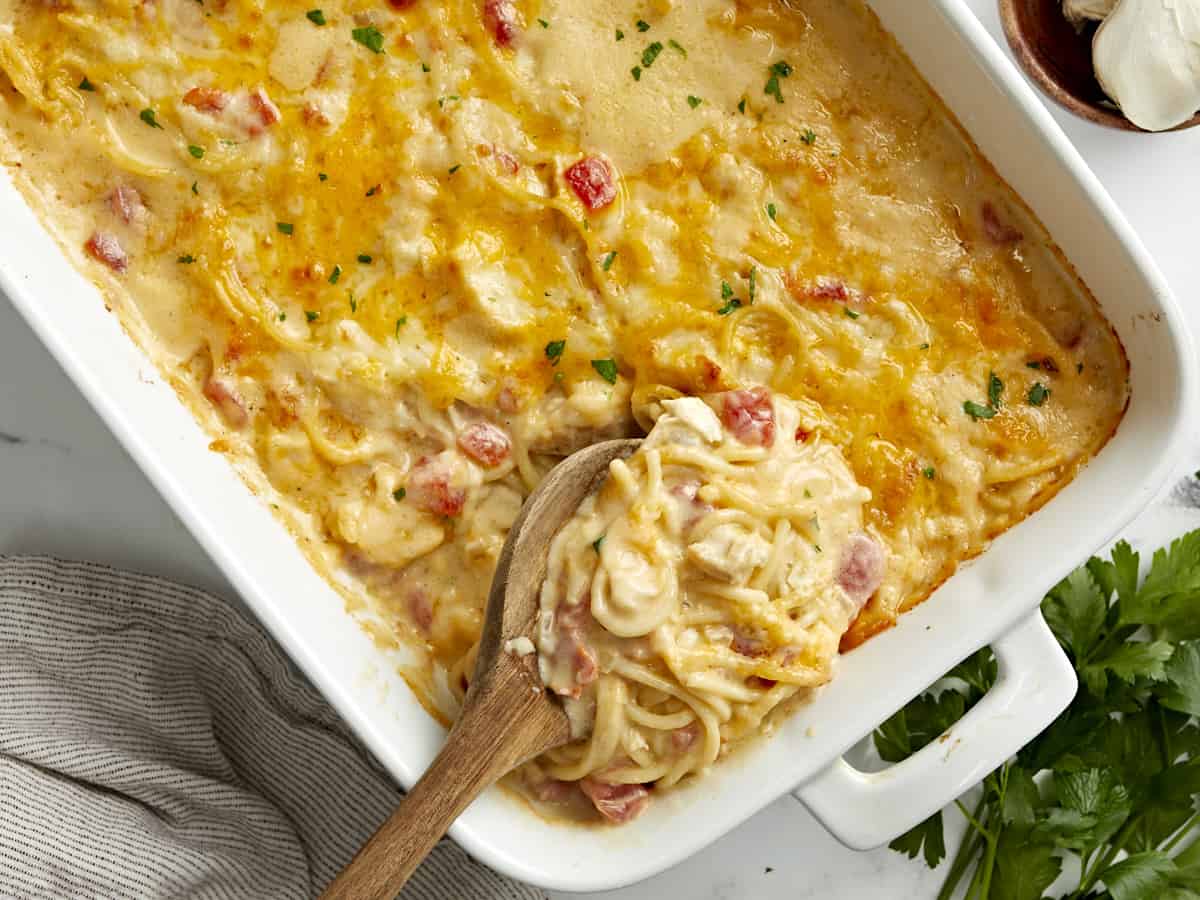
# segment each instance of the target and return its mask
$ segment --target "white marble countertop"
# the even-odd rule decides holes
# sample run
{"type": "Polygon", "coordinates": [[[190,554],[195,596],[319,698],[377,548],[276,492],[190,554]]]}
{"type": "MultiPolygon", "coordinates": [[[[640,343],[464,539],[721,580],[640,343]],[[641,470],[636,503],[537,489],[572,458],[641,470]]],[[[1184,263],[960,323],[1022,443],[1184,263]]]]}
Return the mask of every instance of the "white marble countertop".
{"type": "MultiPolygon", "coordinates": [[[[231,588],[7,303],[0,300],[0,553],[34,552],[89,559],[164,575],[232,597],[231,588]]],[[[940,877],[886,849],[858,854],[841,847],[816,824],[798,802],[789,798],[778,802],[695,858],[644,884],[600,896],[616,900],[648,900],[665,896],[684,898],[826,898],[918,898],[935,896],[940,877]]],[[[1200,334],[1200,255],[1196,227],[1200,211],[1200,130],[1152,137],[1106,131],[1054,110],[1055,114],[1148,245],[1189,314],[1194,333],[1200,334]]],[[[1169,490],[1126,534],[1133,543],[1153,547],[1188,528],[1200,526],[1200,509],[1187,506],[1183,492],[1169,490]]],[[[994,0],[967,0],[997,40],[1003,44],[994,0]]],[[[1176,483],[1200,467],[1199,439],[1188,459],[1180,459],[1176,483]]],[[[1190,496],[1200,504],[1200,489],[1190,496]]]]}

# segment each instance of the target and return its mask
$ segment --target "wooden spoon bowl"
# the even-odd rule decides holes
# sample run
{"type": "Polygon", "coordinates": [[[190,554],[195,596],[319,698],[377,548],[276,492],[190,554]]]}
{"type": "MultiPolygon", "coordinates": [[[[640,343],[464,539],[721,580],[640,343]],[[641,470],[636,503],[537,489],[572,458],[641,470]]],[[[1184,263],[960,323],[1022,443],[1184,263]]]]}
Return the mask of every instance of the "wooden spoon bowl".
{"type": "MultiPolygon", "coordinates": [[[[999,0],[1001,21],[1009,44],[1018,62],[1029,77],[1052,99],[1071,112],[1091,122],[1115,129],[1146,133],[1126,118],[1107,97],[1096,78],[1092,59],[1092,42],[1098,23],[1089,23],[1079,32],[1063,15],[1061,0],[999,0]]],[[[1200,125],[1200,114],[1173,129],[1179,130],[1200,125]]]]}
{"type": "Polygon", "coordinates": [[[326,900],[383,900],[395,897],[409,877],[455,819],[479,793],[519,765],[570,740],[568,720],[561,703],[542,686],[535,653],[518,654],[511,643],[520,637],[534,641],[550,543],[582,501],[600,486],[613,459],[629,457],[641,442],[633,439],[601,442],[571,455],[550,472],[526,502],[506,539],[491,586],[474,674],[461,711],[440,753],[394,812],[321,895],[326,900]]]}

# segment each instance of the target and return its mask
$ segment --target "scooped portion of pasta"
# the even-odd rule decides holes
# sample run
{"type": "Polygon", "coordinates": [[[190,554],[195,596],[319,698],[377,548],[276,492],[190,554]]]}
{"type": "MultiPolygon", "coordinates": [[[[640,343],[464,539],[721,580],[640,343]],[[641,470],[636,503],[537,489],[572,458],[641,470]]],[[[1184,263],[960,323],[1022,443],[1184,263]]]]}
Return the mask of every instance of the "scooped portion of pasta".
{"type": "Polygon", "coordinates": [[[864,529],[864,507],[872,493],[858,483],[839,447],[821,437],[800,406],[761,387],[707,396],[669,399],[640,449],[628,461],[614,460],[602,490],[587,499],[553,542],[541,598],[539,664],[545,685],[562,697],[572,723],[573,742],[543,759],[539,774],[550,781],[575,782],[605,818],[620,823],[635,817],[649,802],[648,784],[667,787],[714,762],[730,744],[761,729],[765,717],[783,701],[830,680],[841,637],[882,580],[887,558],[881,543],[864,529]]]}

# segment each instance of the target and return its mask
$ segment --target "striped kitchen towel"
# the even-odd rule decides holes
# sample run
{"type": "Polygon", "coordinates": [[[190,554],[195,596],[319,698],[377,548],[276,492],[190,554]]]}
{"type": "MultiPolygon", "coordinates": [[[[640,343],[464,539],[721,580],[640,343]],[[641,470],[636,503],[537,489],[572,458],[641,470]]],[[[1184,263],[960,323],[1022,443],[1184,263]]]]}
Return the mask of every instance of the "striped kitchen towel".
{"type": "MultiPolygon", "coordinates": [[[[266,634],[228,605],[197,590],[96,565],[34,557],[0,557],[0,898],[302,898],[315,896],[395,807],[401,792],[266,634]]],[[[473,861],[454,844],[444,840],[414,876],[402,896],[422,900],[538,900],[542,893],[502,878],[473,861]]]]}

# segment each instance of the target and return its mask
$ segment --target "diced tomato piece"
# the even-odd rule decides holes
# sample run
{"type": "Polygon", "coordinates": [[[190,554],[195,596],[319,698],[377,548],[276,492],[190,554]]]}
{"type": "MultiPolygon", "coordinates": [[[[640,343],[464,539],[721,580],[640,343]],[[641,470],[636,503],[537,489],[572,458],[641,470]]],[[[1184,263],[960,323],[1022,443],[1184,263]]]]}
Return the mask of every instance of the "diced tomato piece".
{"type": "Polygon", "coordinates": [[[324,127],[330,124],[330,120],[316,103],[308,102],[302,109],[302,117],[305,123],[311,127],[324,127]]]}
{"type": "Polygon", "coordinates": [[[411,591],[408,595],[407,600],[408,610],[413,623],[422,634],[429,634],[432,625],[434,614],[429,596],[425,591],[418,588],[411,591]]]}
{"type": "Polygon", "coordinates": [[[134,187],[126,185],[117,185],[109,194],[109,205],[113,213],[125,223],[129,224],[141,217],[145,209],[140,193],[134,187]]]}
{"type": "Polygon", "coordinates": [[[802,427],[804,426],[798,426],[795,432],[795,441],[798,443],[802,443],[807,442],[812,432],[802,427]]]}
{"type": "Polygon", "coordinates": [[[458,515],[463,509],[466,499],[466,491],[450,484],[450,471],[444,462],[427,458],[419,461],[409,474],[407,485],[408,496],[418,507],[435,514],[448,517],[458,515]]]}
{"type": "Polygon", "coordinates": [[[578,783],[581,789],[604,818],[616,824],[622,824],[632,820],[642,813],[649,804],[649,792],[645,786],[636,784],[609,784],[589,776],[578,783]]]}
{"type": "Polygon", "coordinates": [[[579,698],[583,688],[596,680],[599,674],[595,655],[585,640],[584,630],[591,617],[590,605],[585,599],[576,604],[560,603],[556,615],[560,638],[556,651],[559,660],[568,664],[575,676],[569,686],[556,689],[560,695],[579,698]]]}
{"type": "Polygon", "coordinates": [[[842,552],[842,556],[837,576],[837,581],[855,606],[856,611],[861,609],[878,588],[883,578],[886,562],[883,550],[873,538],[863,533],[856,533],[850,537],[842,552]]]}
{"type": "Polygon", "coordinates": [[[576,789],[576,783],[548,778],[531,785],[531,790],[539,801],[547,803],[564,803],[569,799],[576,789]]]}
{"type": "Polygon", "coordinates": [[[1024,236],[1022,232],[1001,219],[999,212],[990,201],[985,201],[981,209],[985,233],[992,242],[1003,245],[1020,242],[1024,236]]]}
{"type": "Polygon", "coordinates": [[[690,749],[699,737],[701,732],[700,722],[694,721],[687,726],[674,730],[671,734],[671,744],[673,749],[678,753],[682,753],[690,749]]]}
{"type": "Polygon", "coordinates": [[[128,258],[117,237],[110,233],[97,231],[93,233],[85,243],[85,250],[94,258],[103,263],[115,272],[120,273],[125,272],[128,266],[128,258]]]}
{"type": "Polygon", "coordinates": [[[730,647],[734,652],[747,657],[756,658],[769,655],[770,651],[766,644],[757,638],[752,637],[741,632],[736,632],[731,640],[730,647]]]}
{"type": "Polygon", "coordinates": [[[249,417],[244,403],[235,390],[220,379],[210,376],[203,389],[203,394],[217,409],[231,426],[241,428],[248,423],[249,417]]]}
{"type": "Polygon", "coordinates": [[[185,104],[204,112],[216,113],[225,109],[230,100],[230,95],[220,89],[208,87],[194,87],[185,93],[182,99],[185,104]]]}
{"type": "Polygon", "coordinates": [[[516,175],[519,171],[520,166],[517,158],[502,148],[494,147],[492,151],[498,167],[499,168],[511,175],[516,175]]]}
{"type": "Polygon", "coordinates": [[[473,459],[488,467],[494,467],[509,457],[512,442],[503,430],[489,422],[478,422],[469,426],[458,435],[457,442],[460,449],[473,459]]]}
{"type": "Polygon", "coordinates": [[[603,158],[591,156],[582,158],[567,169],[564,174],[566,180],[580,200],[590,212],[609,206],[615,199],[617,194],[615,175],[610,164],[603,158]]]}
{"type": "Polygon", "coordinates": [[[280,121],[281,117],[280,110],[271,100],[263,88],[259,87],[250,94],[248,100],[250,106],[258,115],[263,127],[268,127],[280,121]]]}
{"type": "Polygon", "coordinates": [[[514,43],[520,28],[521,23],[515,3],[511,0],[484,0],[483,7],[483,13],[485,24],[491,32],[497,44],[502,47],[510,47],[514,43]]]}
{"type": "Polygon", "coordinates": [[[745,444],[769,447],[773,445],[775,428],[774,412],[770,393],[765,387],[757,387],[752,389],[729,392],[723,395],[721,417],[724,424],[737,439],[745,444]]]}

